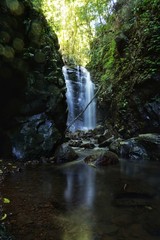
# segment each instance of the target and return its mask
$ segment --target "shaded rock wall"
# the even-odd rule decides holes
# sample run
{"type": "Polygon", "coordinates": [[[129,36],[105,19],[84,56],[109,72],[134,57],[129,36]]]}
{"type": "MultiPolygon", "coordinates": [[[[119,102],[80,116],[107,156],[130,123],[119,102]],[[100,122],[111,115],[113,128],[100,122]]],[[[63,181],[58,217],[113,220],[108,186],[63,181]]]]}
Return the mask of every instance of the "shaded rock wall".
{"type": "Polygon", "coordinates": [[[160,85],[160,70],[159,66],[160,60],[160,17],[159,13],[160,7],[159,0],[151,1],[119,0],[115,5],[112,13],[108,18],[106,25],[97,30],[97,37],[93,40],[92,47],[92,58],[89,67],[92,71],[93,77],[97,83],[102,85],[102,89],[99,95],[98,100],[99,107],[101,111],[103,119],[110,123],[113,127],[121,136],[126,138],[135,136],[141,133],[152,132],[150,133],[160,132],[160,97],[159,93],[160,85]]]}
{"type": "Polygon", "coordinates": [[[17,1],[19,0],[7,1],[1,0],[0,3],[0,110],[1,114],[0,121],[0,156],[5,157],[13,157],[27,159],[38,158],[42,156],[49,156],[54,150],[57,144],[62,137],[66,127],[67,108],[65,94],[66,90],[62,72],[63,63],[59,51],[59,46],[57,37],[48,25],[43,15],[35,10],[29,0],[17,1]]]}

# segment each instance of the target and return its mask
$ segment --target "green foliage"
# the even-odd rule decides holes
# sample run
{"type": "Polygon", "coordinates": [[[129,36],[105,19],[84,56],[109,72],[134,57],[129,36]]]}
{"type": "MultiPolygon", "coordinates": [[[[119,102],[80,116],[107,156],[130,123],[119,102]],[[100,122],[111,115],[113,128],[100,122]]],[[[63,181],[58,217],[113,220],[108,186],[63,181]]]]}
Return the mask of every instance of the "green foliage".
{"type": "Polygon", "coordinates": [[[7,204],[11,202],[10,201],[8,198],[3,198],[3,203],[7,204]]]}
{"type": "Polygon", "coordinates": [[[44,13],[50,25],[56,32],[58,36],[60,44],[60,49],[63,55],[65,61],[70,62],[70,58],[76,64],[84,65],[90,61],[90,44],[94,37],[95,31],[103,25],[106,20],[108,13],[110,8],[108,4],[112,0],[91,0],[93,1],[85,0],[81,0],[77,1],[73,0],[61,0],[63,1],[55,0],[31,0],[36,8],[41,9],[44,13]]]}
{"type": "MultiPolygon", "coordinates": [[[[2,201],[4,204],[9,204],[10,202],[11,201],[7,198],[3,198],[2,201]]],[[[1,215],[0,217],[0,221],[4,221],[7,217],[7,214],[5,212],[2,217],[1,215]]]]}
{"type": "Polygon", "coordinates": [[[98,80],[101,79],[105,85],[111,82],[115,83],[121,80],[123,83],[128,76],[132,75],[132,82],[129,89],[125,85],[125,91],[131,90],[134,85],[138,82],[144,81],[149,78],[152,74],[157,72],[159,66],[160,58],[159,52],[160,50],[160,18],[159,14],[160,8],[160,1],[158,0],[153,1],[147,0],[143,1],[139,0],[119,0],[114,6],[112,11],[108,18],[107,24],[103,25],[103,30],[100,27],[92,43],[91,52],[91,61],[89,65],[98,80]],[[97,48],[93,48],[97,41],[98,43],[97,48]],[[97,69],[101,70],[97,75],[97,69]]]}
{"type": "Polygon", "coordinates": [[[0,220],[3,221],[7,218],[7,214],[5,212],[4,214],[0,220]]]}
{"type": "Polygon", "coordinates": [[[114,66],[115,58],[116,44],[115,40],[113,38],[109,44],[108,43],[109,47],[108,45],[108,50],[104,57],[106,61],[108,58],[108,62],[107,60],[104,66],[106,68],[104,69],[111,70],[114,66]]]}
{"type": "Polygon", "coordinates": [[[94,69],[98,80],[102,79],[103,82],[111,80],[112,81],[121,79],[121,71],[124,70],[126,76],[130,70],[134,70],[136,72],[141,70],[145,72],[135,82],[146,78],[156,68],[159,61],[158,53],[160,50],[160,35],[159,12],[160,0],[119,0],[115,1],[111,0],[81,0],[77,1],[73,0],[52,0],[32,0],[36,8],[42,9],[50,25],[56,32],[58,36],[60,44],[60,49],[66,62],[84,65],[89,62],[91,63],[88,65],[94,69]],[[151,52],[156,52],[158,60],[153,59],[153,63],[150,65],[149,61],[143,62],[151,52]],[[151,70],[147,71],[148,66],[152,66],[151,70]]]}

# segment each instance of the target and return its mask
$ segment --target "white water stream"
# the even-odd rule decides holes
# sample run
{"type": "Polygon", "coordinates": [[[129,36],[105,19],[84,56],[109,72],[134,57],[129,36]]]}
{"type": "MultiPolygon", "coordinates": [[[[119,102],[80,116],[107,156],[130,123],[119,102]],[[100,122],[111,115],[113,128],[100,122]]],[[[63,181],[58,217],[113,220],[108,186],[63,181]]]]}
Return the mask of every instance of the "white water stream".
{"type": "Polygon", "coordinates": [[[70,128],[70,131],[74,132],[76,130],[85,130],[94,129],[96,126],[96,99],[92,99],[94,98],[95,85],[91,80],[90,74],[87,70],[86,68],[77,66],[77,69],[70,69],[65,66],[63,68],[63,72],[66,83],[67,91],[66,95],[67,99],[68,107],[68,116],[67,125],[70,126],[70,125],[73,121],[86,107],[89,103],[89,105],[82,115],[74,122],[70,128]]]}

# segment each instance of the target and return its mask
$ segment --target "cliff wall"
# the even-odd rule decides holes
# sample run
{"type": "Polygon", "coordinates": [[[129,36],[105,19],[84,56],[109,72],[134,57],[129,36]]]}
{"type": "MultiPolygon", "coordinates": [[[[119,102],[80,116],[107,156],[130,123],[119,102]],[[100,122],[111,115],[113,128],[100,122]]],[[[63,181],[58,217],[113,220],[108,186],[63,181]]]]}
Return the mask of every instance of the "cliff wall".
{"type": "Polygon", "coordinates": [[[48,25],[42,13],[35,10],[29,0],[19,0],[7,1],[1,0],[0,3],[0,113],[0,157],[14,157],[18,159],[35,159],[45,156],[50,156],[63,136],[66,126],[67,108],[65,94],[66,90],[62,70],[63,62],[59,50],[58,38],[48,25]]]}

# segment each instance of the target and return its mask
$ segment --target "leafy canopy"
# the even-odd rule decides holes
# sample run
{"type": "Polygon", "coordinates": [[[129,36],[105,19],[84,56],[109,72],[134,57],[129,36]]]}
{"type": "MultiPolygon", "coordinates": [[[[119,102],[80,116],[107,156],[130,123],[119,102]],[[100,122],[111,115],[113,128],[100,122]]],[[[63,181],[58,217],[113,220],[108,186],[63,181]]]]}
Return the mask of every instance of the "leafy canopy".
{"type": "Polygon", "coordinates": [[[81,65],[85,65],[89,62],[90,58],[90,44],[94,37],[97,28],[101,25],[105,24],[107,20],[107,17],[110,11],[111,6],[116,1],[110,0],[75,0],[32,0],[35,7],[41,9],[45,15],[50,25],[56,32],[58,36],[60,44],[61,51],[63,55],[65,60],[70,63],[74,62],[75,63],[81,65]]]}

